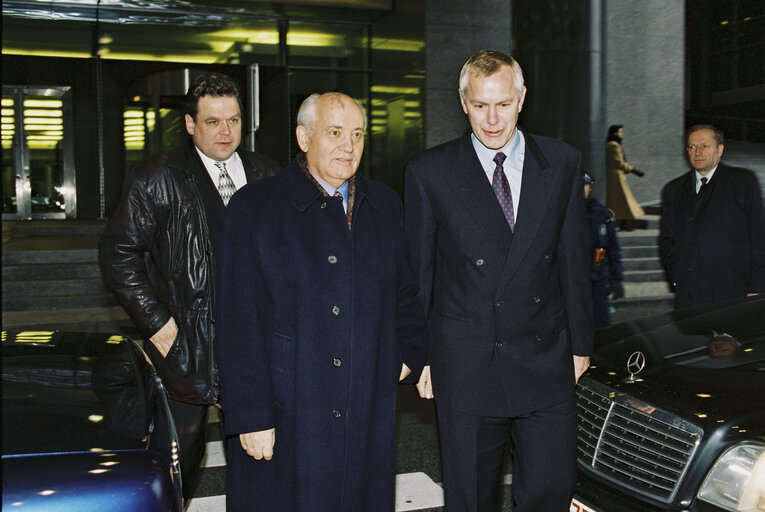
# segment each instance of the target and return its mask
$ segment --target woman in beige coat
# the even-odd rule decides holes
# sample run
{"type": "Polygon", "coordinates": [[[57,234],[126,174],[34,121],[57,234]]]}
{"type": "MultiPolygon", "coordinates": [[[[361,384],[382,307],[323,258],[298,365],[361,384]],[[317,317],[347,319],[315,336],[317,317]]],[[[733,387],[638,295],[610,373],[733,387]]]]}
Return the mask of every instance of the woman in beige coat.
{"type": "Polygon", "coordinates": [[[623,133],[623,125],[613,125],[609,127],[606,148],[606,168],[607,186],[606,205],[613,211],[620,230],[627,231],[632,229],[626,226],[626,220],[641,217],[645,213],[635,198],[627,182],[627,174],[631,172],[642,178],[643,173],[635,168],[626,161],[621,144],[623,133]]]}

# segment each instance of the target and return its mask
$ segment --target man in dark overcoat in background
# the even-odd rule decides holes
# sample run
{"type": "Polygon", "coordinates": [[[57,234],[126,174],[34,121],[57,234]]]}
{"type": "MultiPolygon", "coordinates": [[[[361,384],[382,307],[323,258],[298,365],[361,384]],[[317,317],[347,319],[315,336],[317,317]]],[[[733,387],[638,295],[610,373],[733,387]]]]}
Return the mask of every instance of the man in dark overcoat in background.
{"type": "Polygon", "coordinates": [[[228,511],[309,512],[334,511],[394,511],[395,473],[394,413],[397,382],[411,372],[418,376],[426,358],[426,327],[404,233],[401,202],[391,189],[356,174],[363,149],[366,118],[358,102],[341,93],[309,96],[298,111],[297,139],[302,152],[277,176],[251,185],[236,194],[227,210],[220,266],[218,313],[218,349],[228,445],[227,478],[227,507],[228,511]]]}
{"type": "Polygon", "coordinates": [[[724,135],[720,129],[711,125],[695,125],[686,131],[686,147],[692,170],[666,184],[662,192],[662,211],[659,240],[663,264],[668,278],[675,288],[677,308],[683,308],[732,299],[765,292],[765,215],[761,189],[756,176],[749,170],[721,164],[724,147],[724,135]]]}
{"type": "Polygon", "coordinates": [[[430,330],[429,362],[417,386],[425,397],[435,396],[439,426],[446,510],[450,512],[497,510],[500,495],[502,468],[510,438],[513,442],[513,495],[515,512],[558,512],[569,509],[576,475],[576,381],[588,366],[593,340],[589,236],[582,187],[581,153],[561,141],[529,134],[516,127],[526,92],[520,65],[508,55],[486,49],[470,58],[461,69],[459,95],[473,132],[428,150],[407,165],[405,194],[406,226],[412,249],[412,261],[420,280],[420,293],[428,315],[430,330]]]}
{"type": "Polygon", "coordinates": [[[196,78],[190,86],[185,99],[185,126],[191,141],[172,152],[153,156],[139,163],[126,177],[122,198],[100,241],[100,263],[105,282],[113,291],[135,325],[149,342],[144,347],[158,371],[168,392],[170,406],[179,437],[184,498],[190,499],[204,453],[209,407],[218,399],[218,384],[213,345],[215,337],[213,325],[215,258],[227,203],[232,194],[246,183],[275,174],[279,168],[270,159],[240,148],[242,116],[237,86],[229,77],[218,73],[206,73],[196,78]]]}

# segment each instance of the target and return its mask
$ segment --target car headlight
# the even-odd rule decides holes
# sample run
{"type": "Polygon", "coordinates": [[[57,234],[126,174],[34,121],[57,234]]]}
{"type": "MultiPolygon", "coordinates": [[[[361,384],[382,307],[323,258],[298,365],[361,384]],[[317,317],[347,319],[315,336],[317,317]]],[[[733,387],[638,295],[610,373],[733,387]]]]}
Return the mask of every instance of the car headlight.
{"type": "Polygon", "coordinates": [[[698,498],[728,511],[747,512],[754,512],[765,511],[765,444],[753,442],[743,442],[729,449],[717,460],[707,476],[698,494],[698,498]]]}

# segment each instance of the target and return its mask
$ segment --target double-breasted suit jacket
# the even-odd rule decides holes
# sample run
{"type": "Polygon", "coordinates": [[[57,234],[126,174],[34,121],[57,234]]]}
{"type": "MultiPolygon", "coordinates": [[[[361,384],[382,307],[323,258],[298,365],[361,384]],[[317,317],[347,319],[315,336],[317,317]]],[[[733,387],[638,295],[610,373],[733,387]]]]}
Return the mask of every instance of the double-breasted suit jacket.
{"type": "Polygon", "coordinates": [[[563,142],[524,133],[526,147],[519,206],[514,233],[510,229],[472,145],[470,134],[427,151],[407,164],[405,197],[406,223],[415,271],[420,279],[420,294],[428,317],[430,336],[429,360],[435,397],[442,403],[463,413],[487,416],[515,416],[574,398],[573,355],[590,355],[592,348],[592,310],[589,238],[583,191],[580,153],[563,142]]]}
{"type": "Polygon", "coordinates": [[[681,308],[742,297],[751,292],[765,293],[765,216],[761,190],[756,176],[749,170],[733,167],[720,163],[706,186],[697,195],[695,172],[691,171],[669,182],[662,191],[662,213],[659,239],[663,263],[669,279],[675,286],[677,306],[681,308]]]}

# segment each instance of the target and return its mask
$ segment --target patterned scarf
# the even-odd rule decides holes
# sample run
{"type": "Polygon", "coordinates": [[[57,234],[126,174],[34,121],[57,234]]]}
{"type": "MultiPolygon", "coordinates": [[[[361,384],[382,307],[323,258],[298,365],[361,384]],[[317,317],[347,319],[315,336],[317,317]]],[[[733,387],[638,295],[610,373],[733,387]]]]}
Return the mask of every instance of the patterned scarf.
{"type": "MultiPolygon", "coordinates": [[[[349,231],[351,230],[352,224],[352,216],[355,197],[355,187],[356,183],[355,174],[348,181],[348,193],[346,217],[349,231]]],[[[310,172],[307,166],[307,163],[304,152],[300,152],[297,157],[297,161],[302,171],[313,184],[323,195],[328,197],[329,195],[325,189],[318,182],[310,172]]]]}

